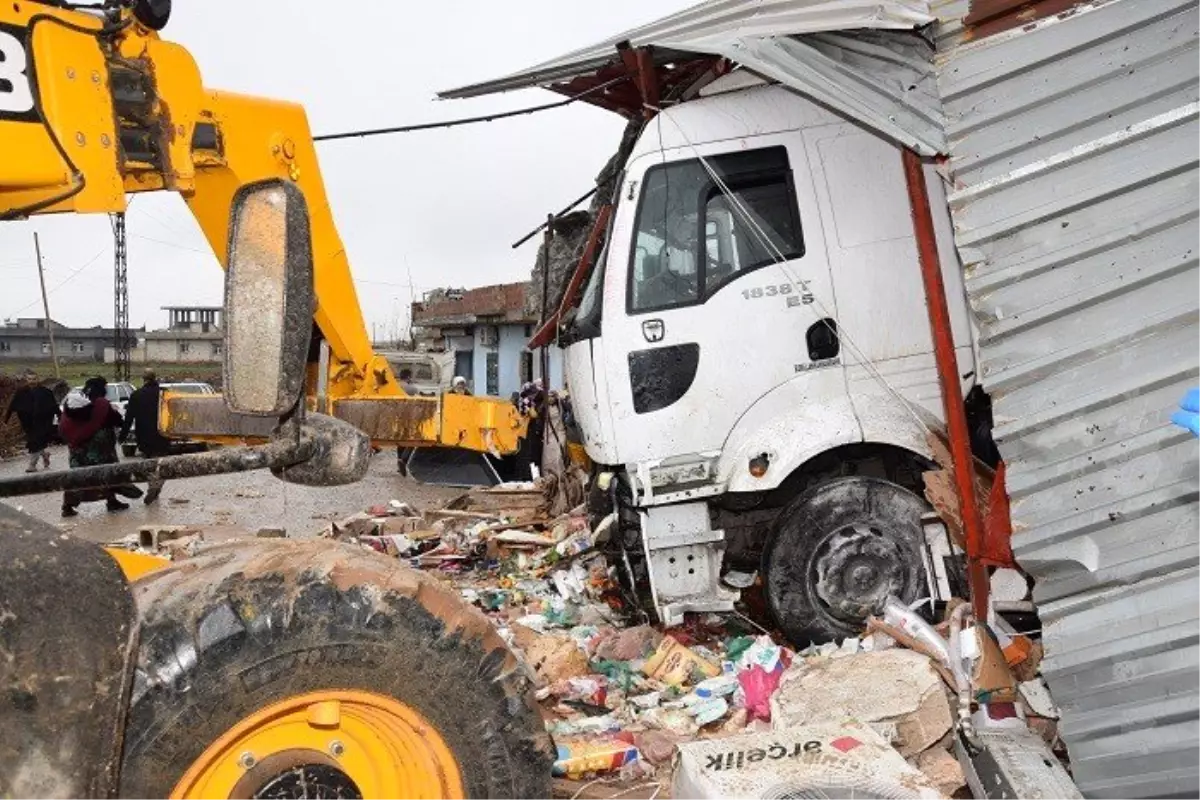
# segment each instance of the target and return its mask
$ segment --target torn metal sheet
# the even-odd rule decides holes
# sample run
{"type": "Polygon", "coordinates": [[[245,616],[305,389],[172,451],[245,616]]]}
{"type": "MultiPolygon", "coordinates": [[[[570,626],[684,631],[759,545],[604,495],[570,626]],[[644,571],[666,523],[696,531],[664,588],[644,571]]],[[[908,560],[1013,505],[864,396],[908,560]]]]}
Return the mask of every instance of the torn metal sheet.
{"type": "Polygon", "coordinates": [[[1057,706],[1076,781],[1085,795],[1100,797],[1195,796],[1200,792],[1198,660],[1198,463],[1195,439],[1170,423],[1171,412],[1200,372],[1200,260],[1200,186],[1199,15],[1192,0],[1111,0],[1084,4],[999,33],[950,23],[939,50],[939,78],[950,144],[951,214],[979,331],[981,377],[993,399],[997,442],[1006,463],[1016,561],[1034,577],[1046,651],[1042,671],[1057,706]]]}
{"type": "Polygon", "coordinates": [[[713,0],[513,75],[438,93],[441,98],[467,98],[533,86],[551,87],[620,64],[617,44],[627,42],[634,47],[653,47],[667,58],[683,61],[700,56],[719,56],[826,105],[830,108],[928,156],[944,152],[943,124],[931,60],[932,49],[912,31],[933,21],[926,1],[888,2],[789,0],[747,2],[713,0]]]}

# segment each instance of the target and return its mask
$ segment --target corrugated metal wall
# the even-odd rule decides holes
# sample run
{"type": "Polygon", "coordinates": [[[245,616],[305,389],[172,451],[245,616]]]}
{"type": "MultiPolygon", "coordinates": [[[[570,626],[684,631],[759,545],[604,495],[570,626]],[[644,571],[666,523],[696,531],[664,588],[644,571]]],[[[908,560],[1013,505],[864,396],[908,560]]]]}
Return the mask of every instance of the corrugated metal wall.
{"type": "MultiPolygon", "coordinates": [[[[980,331],[984,382],[995,398],[996,435],[1007,462],[1016,558],[1036,577],[1046,653],[1043,671],[1063,715],[1061,727],[1082,792],[1095,797],[1200,796],[1200,649],[1197,442],[1168,421],[1175,404],[1198,377],[1200,215],[1197,30],[1200,19],[1194,0],[1110,0],[1026,24],[1015,11],[1011,29],[973,41],[959,19],[943,26],[939,60],[955,190],[950,197],[957,238],[980,331]]],[[[963,10],[958,1],[939,10],[963,10]]]]}

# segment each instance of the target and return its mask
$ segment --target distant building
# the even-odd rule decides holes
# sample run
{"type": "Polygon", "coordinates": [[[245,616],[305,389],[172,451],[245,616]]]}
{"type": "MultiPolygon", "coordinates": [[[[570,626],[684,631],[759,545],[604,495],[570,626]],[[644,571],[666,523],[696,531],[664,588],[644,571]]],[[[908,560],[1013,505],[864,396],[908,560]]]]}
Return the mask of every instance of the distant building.
{"type": "MultiPolygon", "coordinates": [[[[222,361],[223,325],[223,308],[219,306],[169,306],[163,308],[168,314],[168,328],[160,330],[142,331],[138,333],[136,346],[131,349],[131,363],[213,363],[222,361]]],[[[115,361],[115,349],[110,345],[105,351],[105,362],[115,361]]]]}
{"type": "Polygon", "coordinates": [[[19,318],[14,321],[6,321],[0,329],[0,361],[50,361],[55,353],[60,361],[104,362],[106,349],[111,349],[115,340],[115,329],[98,326],[90,328],[70,328],[51,319],[48,327],[44,318],[19,318]],[[54,339],[52,354],[50,336],[52,331],[54,339]]]}
{"type": "MultiPolygon", "coordinates": [[[[426,293],[423,300],[412,305],[412,323],[418,348],[453,352],[455,357],[455,373],[468,379],[474,393],[505,397],[520,390],[523,383],[542,377],[540,358],[525,347],[535,330],[537,321],[525,309],[526,283],[511,283],[461,290],[441,289],[426,293]]],[[[563,384],[561,351],[551,347],[548,388],[561,388],[563,384]]]]}

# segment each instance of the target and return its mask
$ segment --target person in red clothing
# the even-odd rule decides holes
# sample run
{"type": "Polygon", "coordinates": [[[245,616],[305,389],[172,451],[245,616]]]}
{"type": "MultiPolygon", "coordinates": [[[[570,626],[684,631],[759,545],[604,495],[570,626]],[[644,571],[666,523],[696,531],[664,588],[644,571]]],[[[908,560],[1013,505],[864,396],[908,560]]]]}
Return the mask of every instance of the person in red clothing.
{"type": "MultiPolygon", "coordinates": [[[[119,462],[116,450],[117,432],[122,425],[121,415],[106,399],[107,381],[102,377],[93,377],[85,382],[82,394],[72,394],[67,397],[59,423],[59,432],[69,448],[69,466],[76,468],[119,462]]],[[[79,503],[104,499],[109,511],[126,510],[129,506],[116,498],[118,494],[130,497],[140,497],[143,491],[131,485],[98,489],[64,491],[62,510],[63,517],[76,516],[79,503]]]]}

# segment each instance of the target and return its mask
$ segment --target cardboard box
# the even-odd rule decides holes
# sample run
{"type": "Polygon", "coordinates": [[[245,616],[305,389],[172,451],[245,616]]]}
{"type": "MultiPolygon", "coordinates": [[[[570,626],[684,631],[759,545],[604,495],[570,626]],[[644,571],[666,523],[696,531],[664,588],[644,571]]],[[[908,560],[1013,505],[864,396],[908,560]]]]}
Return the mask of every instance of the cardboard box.
{"type": "Polygon", "coordinates": [[[849,721],[836,724],[823,724],[717,739],[699,740],[678,745],[672,796],[679,798],[770,798],[820,796],[841,797],[932,798],[942,797],[930,779],[909,764],[885,740],[864,724],[849,721]]]}

